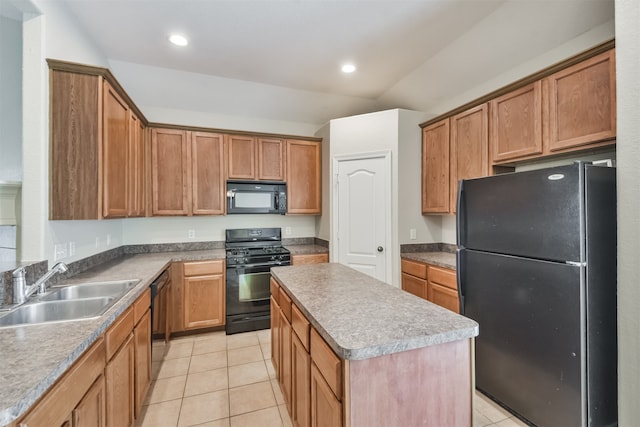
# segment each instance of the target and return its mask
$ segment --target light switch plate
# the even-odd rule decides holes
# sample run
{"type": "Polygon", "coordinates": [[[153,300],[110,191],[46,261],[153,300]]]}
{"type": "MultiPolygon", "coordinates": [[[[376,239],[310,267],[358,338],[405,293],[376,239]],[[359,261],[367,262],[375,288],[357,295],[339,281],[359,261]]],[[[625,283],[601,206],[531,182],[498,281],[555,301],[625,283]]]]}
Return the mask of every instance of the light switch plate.
{"type": "Polygon", "coordinates": [[[412,240],[416,240],[417,238],[417,233],[416,229],[410,229],[410,239],[412,240]]]}
{"type": "Polygon", "coordinates": [[[67,257],[67,245],[62,243],[58,244],[54,244],[54,261],[55,262],[62,259],[67,257]]]}

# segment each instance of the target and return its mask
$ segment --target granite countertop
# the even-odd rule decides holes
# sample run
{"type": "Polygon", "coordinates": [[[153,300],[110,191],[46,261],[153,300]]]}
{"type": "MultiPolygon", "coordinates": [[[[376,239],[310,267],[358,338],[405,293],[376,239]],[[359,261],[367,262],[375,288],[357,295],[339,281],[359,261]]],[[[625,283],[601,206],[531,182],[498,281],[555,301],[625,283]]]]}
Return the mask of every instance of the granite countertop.
{"type": "Polygon", "coordinates": [[[445,268],[456,270],[456,254],[447,252],[401,252],[401,258],[412,260],[429,264],[445,268]]]}
{"type": "Polygon", "coordinates": [[[318,254],[329,253],[328,247],[323,246],[319,245],[309,244],[299,244],[295,245],[285,245],[285,248],[289,249],[292,255],[299,255],[318,254]]]}
{"type": "Polygon", "coordinates": [[[64,281],[58,285],[86,282],[108,281],[127,279],[137,279],[141,281],[100,317],[92,319],[34,325],[0,328],[0,419],[0,425],[5,425],[23,415],[46,391],[108,328],[146,289],[159,274],[174,261],[190,261],[226,258],[224,249],[143,254],[125,256],[98,266],[64,281]]]}
{"type": "Polygon", "coordinates": [[[272,274],[281,282],[283,288],[338,356],[348,360],[360,360],[478,336],[478,326],[476,322],[343,265],[329,263],[308,265],[272,268],[272,274]]]}

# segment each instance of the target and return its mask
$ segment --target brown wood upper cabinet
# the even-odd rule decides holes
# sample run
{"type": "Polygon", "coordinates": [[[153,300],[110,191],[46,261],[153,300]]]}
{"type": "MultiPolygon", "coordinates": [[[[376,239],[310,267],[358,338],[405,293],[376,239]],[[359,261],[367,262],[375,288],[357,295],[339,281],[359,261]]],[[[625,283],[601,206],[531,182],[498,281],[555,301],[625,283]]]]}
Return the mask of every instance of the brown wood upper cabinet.
{"type": "Polygon", "coordinates": [[[423,128],[422,137],[422,214],[437,213],[450,213],[450,197],[449,193],[450,179],[450,122],[448,118],[423,128]]]}
{"type": "Polygon", "coordinates": [[[454,116],[450,120],[450,207],[450,212],[456,213],[458,185],[459,180],[487,176],[489,172],[488,152],[489,154],[488,137],[488,104],[485,103],[454,116]]]}
{"type": "Polygon", "coordinates": [[[146,131],[144,126],[140,119],[131,111],[129,123],[129,129],[128,174],[128,183],[127,187],[128,197],[128,206],[127,217],[140,217],[145,215],[145,151],[146,131]]]}
{"type": "Polygon", "coordinates": [[[492,152],[492,162],[499,163],[529,159],[608,145],[615,143],[616,131],[616,93],[615,70],[615,50],[612,49],[554,73],[549,76],[490,101],[491,119],[489,128],[492,152]]]}
{"type": "Polygon", "coordinates": [[[284,181],[286,178],[286,145],[284,139],[270,138],[257,138],[257,162],[258,166],[257,175],[257,180],[263,180],[284,181]]]}
{"type": "Polygon", "coordinates": [[[139,149],[143,141],[143,134],[138,132],[142,125],[120,93],[100,76],[65,71],[52,66],[50,73],[50,139],[51,143],[50,192],[50,220],[67,220],[117,218],[132,216],[141,216],[144,212],[144,203],[138,204],[144,197],[144,184],[141,178],[144,173],[144,150],[139,149]]]}
{"type": "Polygon", "coordinates": [[[222,134],[158,128],[153,128],[151,136],[152,206],[152,215],[177,215],[224,214],[225,208],[223,153],[224,142],[222,134]]]}
{"type": "Polygon", "coordinates": [[[282,139],[230,134],[226,135],[227,153],[227,173],[228,179],[249,180],[258,180],[281,181],[285,181],[285,141],[282,139]]]}
{"type": "Polygon", "coordinates": [[[484,176],[488,175],[488,104],[483,104],[453,116],[435,123],[423,129],[422,164],[422,214],[443,213],[455,213],[458,183],[459,179],[466,179],[484,176]]]}
{"type": "Polygon", "coordinates": [[[595,142],[614,139],[616,135],[616,92],[615,69],[615,51],[611,50],[549,76],[545,81],[548,86],[549,107],[548,111],[550,132],[549,139],[549,151],[554,152],[590,144],[595,142]]]}
{"type": "Polygon", "coordinates": [[[288,206],[287,211],[290,214],[321,214],[322,206],[321,177],[322,173],[321,166],[321,143],[316,141],[291,140],[287,140],[286,149],[287,169],[286,183],[287,181],[287,202],[288,206]]]}
{"type": "Polygon", "coordinates": [[[496,162],[534,155],[542,154],[542,83],[538,81],[494,99],[490,101],[491,119],[491,124],[489,132],[492,150],[492,160],[496,162]]]}

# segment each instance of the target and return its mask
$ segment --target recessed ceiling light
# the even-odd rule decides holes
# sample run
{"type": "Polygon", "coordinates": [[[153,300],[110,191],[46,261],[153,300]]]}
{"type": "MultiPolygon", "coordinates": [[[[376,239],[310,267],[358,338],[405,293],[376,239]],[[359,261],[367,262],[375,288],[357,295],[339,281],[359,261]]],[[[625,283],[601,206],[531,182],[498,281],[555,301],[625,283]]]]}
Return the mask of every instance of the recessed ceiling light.
{"type": "Polygon", "coordinates": [[[187,38],[181,35],[177,34],[174,34],[169,37],[170,42],[175,45],[180,46],[184,46],[188,45],[188,41],[187,38]]]}
{"type": "Polygon", "coordinates": [[[356,69],[355,65],[351,64],[346,64],[342,66],[341,70],[345,73],[353,73],[356,69]]]}

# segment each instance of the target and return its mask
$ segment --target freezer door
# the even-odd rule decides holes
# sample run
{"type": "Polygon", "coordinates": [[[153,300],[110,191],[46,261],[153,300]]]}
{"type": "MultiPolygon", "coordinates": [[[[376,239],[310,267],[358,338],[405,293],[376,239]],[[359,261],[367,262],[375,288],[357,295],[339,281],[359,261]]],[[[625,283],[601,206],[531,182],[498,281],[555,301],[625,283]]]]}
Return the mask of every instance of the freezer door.
{"type": "Polygon", "coordinates": [[[464,264],[457,267],[463,272],[461,286],[464,292],[464,315],[479,322],[479,335],[476,339],[476,387],[537,426],[576,426],[585,425],[583,397],[585,393],[584,346],[583,296],[581,289],[581,267],[544,261],[465,250],[458,259],[464,264]]]}
{"type": "Polygon", "coordinates": [[[583,221],[582,184],[583,164],[577,163],[572,165],[527,172],[513,173],[463,181],[460,186],[458,205],[458,245],[465,248],[541,259],[563,261],[582,261],[581,240],[583,233],[583,221]]]}

